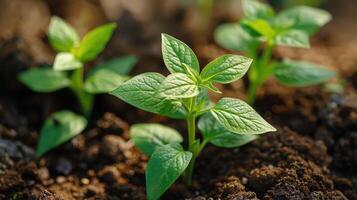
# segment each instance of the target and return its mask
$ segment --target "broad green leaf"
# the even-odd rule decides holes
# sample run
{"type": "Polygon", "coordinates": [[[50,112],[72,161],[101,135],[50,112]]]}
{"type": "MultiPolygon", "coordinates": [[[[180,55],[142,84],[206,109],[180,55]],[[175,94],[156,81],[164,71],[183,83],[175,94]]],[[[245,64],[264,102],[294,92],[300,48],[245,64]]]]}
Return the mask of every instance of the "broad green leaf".
{"type": "Polygon", "coordinates": [[[157,147],[151,157],[148,163],[146,171],[146,184],[147,196],[148,200],[158,200],[171,185],[177,180],[187,167],[192,157],[192,152],[185,151],[181,148],[172,147],[171,145],[166,145],[157,147]]]}
{"type": "Polygon", "coordinates": [[[298,30],[292,30],[288,31],[278,35],[276,38],[276,44],[278,45],[294,47],[307,48],[311,47],[310,46],[309,40],[309,36],[306,32],[298,30]]]}
{"type": "Polygon", "coordinates": [[[237,51],[254,52],[259,46],[261,42],[256,38],[253,37],[237,23],[228,23],[226,24],[221,25],[215,30],[214,35],[215,41],[220,45],[225,48],[230,50],[237,51]]]}
{"type": "Polygon", "coordinates": [[[244,76],[253,60],[251,59],[243,56],[235,55],[223,55],[210,62],[202,71],[200,76],[203,82],[207,81],[211,82],[226,83],[230,83],[239,79],[244,76]]]}
{"type": "Polygon", "coordinates": [[[54,16],[51,19],[48,31],[48,35],[49,41],[51,45],[56,51],[61,52],[68,52],[79,43],[79,38],[78,34],[74,29],[74,28],[67,23],[62,19],[58,17],[54,16]]]}
{"type": "Polygon", "coordinates": [[[150,156],[158,146],[162,146],[167,144],[180,143],[183,141],[182,137],[179,132],[176,131],[176,130],[169,127],[158,124],[152,123],[154,124],[135,124],[131,126],[130,131],[131,139],[137,148],[138,148],[147,155],[150,156]]]}
{"type": "Polygon", "coordinates": [[[166,34],[162,34],[162,51],[164,62],[166,66],[171,73],[186,73],[186,68],[185,70],[184,64],[185,64],[193,69],[198,72],[199,72],[199,63],[197,58],[191,48],[181,41],[171,36],[166,34]]]}
{"type": "Polygon", "coordinates": [[[91,31],[87,33],[81,41],[78,48],[76,49],[75,50],[75,54],[78,59],[83,62],[87,62],[95,59],[103,50],[110,39],[113,33],[116,28],[116,24],[114,23],[110,23],[98,27],[91,31]]]}
{"type": "Polygon", "coordinates": [[[252,108],[246,103],[241,100],[232,98],[222,98],[211,110],[212,114],[223,127],[232,132],[239,134],[260,134],[277,130],[267,122],[252,108]]]}
{"type": "Polygon", "coordinates": [[[239,134],[234,133],[227,130],[220,124],[218,122],[210,113],[207,113],[200,118],[198,123],[198,127],[202,134],[204,139],[209,142],[217,146],[221,147],[230,148],[242,146],[258,138],[258,135],[250,134],[245,135],[239,134]]]}
{"type": "Polygon", "coordinates": [[[255,19],[269,19],[275,15],[274,10],[267,4],[265,4],[255,0],[243,0],[242,3],[243,11],[246,18],[255,19]]]}
{"type": "Polygon", "coordinates": [[[332,18],[331,14],[330,14],[326,11],[316,8],[305,6],[296,6],[281,12],[274,20],[274,24],[278,25],[279,27],[279,24],[288,24],[291,29],[298,29],[309,33],[310,34],[316,33],[319,29],[319,28],[323,26],[331,20],[332,18]]]}
{"type": "Polygon", "coordinates": [[[100,69],[102,70],[96,70],[93,74],[92,72],[89,76],[85,81],[84,88],[86,92],[95,94],[98,93],[105,93],[113,91],[115,89],[124,82],[130,78],[127,76],[122,75],[114,73],[110,70],[104,69],[100,69]]]}
{"type": "Polygon", "coordinates": [[[74,55],[72,53],[68,53],[62,52],[64,53],[58,53],[55,58],[54,64],[53,65],[53,69],[56,70],[60,71],[65,70],[73,70],[82,67],[83,65],[80,61],[76,59],[74,55]]]}
{"type": "Polygon", "coordinates": [[[335,76],[336,74],[335,72],[324,68],[320,65],[308,62],[300,61],[286,60],[278,64],[274,72],[275,77],[282,83],[289,86],[295,86],[297,87],[313,85],[322,83],[335,76]]]}
{"type": "Polygon", "coordinates": [[[85,118],[70,111],[64,110],[65,111],[60,111],[53,114],[46,120],[41,130],[39,142],[37,147],[36,154],[39,157],[43,155],[43,154],[65,142],[77,135],[81,133],[85,129],[87,122],[85,118]]]}
{"type": "Polygon", "coordinates": [[[183,118],[184,114],[182,108],[182,106],[175,101],[165,98],[159,95],[159,89],[161,85],[165,78],[164,76],[158,73],[148,72],[149,73],[144,73],[134,77],[123,83],[118,88],[111,92],[111,94],[134,106],[146,111],[167,116],[174,118],[183,118]]]}
{"type": "Polygon", "coordinates": [[[248,29],[256,34],[264,36],[266,39],[270,39],[274,37],[275,36],[275,32],[271,25],[265,20],[259,19],[254,19],[252,20],[244,20],[240,23],[247,29],[248,29]]]}
{"type": "Polygon", "coordinates": [[[93,73],[98,70],[103,70],[101,69],[109,70],[117,74],[123,75],[127,75],[131,70],[137,62],[138,60],[136,56],[125,56],[121,57],[115,58],[105,62],[99,64],[93,69],[88,73],[93,73]]]}
{"type": "Polygon", "coordinates": [[[177,99],[180,98],[188,98],[196,96],[199,94],[199,88],[196,82],[189,77],[185,74],[181,73],[175,73],[171,74],[167,77],[165,79],[162,83],[160,89],[160,95],[167,98],[177,99]]]}
{"type": "Polygon", "coordinates": [[[37,67],[39,68],[33,68],[21,73],[19,76],[19,80],[32,90],[36,91],[37,92],[52,92],[69,86],[71,81],[67,78],[66,73],[58,71],[54,71],[53,69],[49,68],[41,68],[37,67]]]}

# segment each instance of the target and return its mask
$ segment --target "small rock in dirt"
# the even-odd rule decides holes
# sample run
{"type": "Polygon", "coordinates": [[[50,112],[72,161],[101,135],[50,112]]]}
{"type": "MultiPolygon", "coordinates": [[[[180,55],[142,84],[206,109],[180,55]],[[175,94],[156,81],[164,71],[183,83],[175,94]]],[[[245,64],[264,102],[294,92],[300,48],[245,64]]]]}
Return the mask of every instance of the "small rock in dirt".
{"type": "Polygon", "coordinates": [[[120,177],[120,173],[116,167],[112,166],[107,166],[98,172],[98,174],[99,178],[103,181],[107,183],[112,184],[120,177]]]}
{"type": "Polygon", "coordinates": [[[81,182],[83,185],[88,185],[90,182],[91,181],[87,178],[83,178],[82,177],[81,182]]]}
{"type": "Polygon", "coordinates": [[[106,135],[103,139],[100,146],[100,153],[105,156],[106,156],[111,159],[118,161],[123,159],[124,158],[124,154],[123,152],[129,149],[131,146],[129,143],[122,138],[118,136],[114,135],[106,135]]]}
{"type": "Polygon", "coordinates": [[[63,200],[63,199],[55,194],[53,194],[50,192],[46,190],[43,190],[40,195],[39,198],[39,200],[63,200]]]}
{"type": "Polygon", "coordinates": [[[56,179],[56,183],[60,184],[66,182],[66,177],[62,176],[58,176],[56,179]]]}
{"type": "Polygon", "coordinates": [[[18,141],[14,141],[2,139],[0,139],[0,155],[4,155],[6,154],[12,159],[29,161],[29,160],[33,159],[35,154],[33,149],[25,145],[18,141]]]}
{"type": "Polygon", "coordinates": [[[55,166],[55,171],[60,174],[65,175],[66,175],[70,174],[73,168],[73,166],[70,160],[69,160],[65,158],[59,158],[56,163],[55,166]]]}

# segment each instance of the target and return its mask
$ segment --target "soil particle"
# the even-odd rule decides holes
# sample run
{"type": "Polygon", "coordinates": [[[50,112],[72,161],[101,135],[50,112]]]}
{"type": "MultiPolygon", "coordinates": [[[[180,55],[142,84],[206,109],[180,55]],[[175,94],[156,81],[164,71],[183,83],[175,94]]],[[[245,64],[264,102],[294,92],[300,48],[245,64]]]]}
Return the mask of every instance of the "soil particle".
{"type": "Polygon", "coordinates": [[[39,200],[63,200],[63,199],[54,194],[53,194],[50,192],[46,190],[42,191],[39,197],[39,200]]]}
{"type": "Polygon", "coordinates": [[[209,146],[198,161],[197,168],[202,169],[197,172],[198,184],[206,185],[207,181],[211,179],[209,187],[202,191],[203,195],[193,197],[210,197],[214,198],[219,197],[223,199],[230,197],[230,195],[243,195],[242,190],[250,195],[237,198],[246,199],[252,198],[269,199],[320,199],[316,197],[322,197],[322,199],[347,199],[341,192],[336,189],[333,181],[330,177],[330,172],[328,168],[330,161],[326,151],[326,147],[306,137],[302,137],[286,128],[282,128],[276,133],[264,135],[258,140],[242,148],[238,151],[226,149],[220,149],[209,146]],[[225,181],[217,181],[221,177],[227,177],[231,176],[235,177],[226,180],[234,180],[233,182],[225,181]],[[248,178],[246,188],[238,179],[244,177],[248,178]],[[225,163],[218,166],[221,170],[207,163],[225,163]],[[215,188],[213,193],[210,191],[212,187],[215,188]],[[215,177],[209,176],[214,173],[215,177]],[[235,188],[230,190],[226,188],[235,188]],[[210,172],[215,171],[215,173],[210,172]]]}

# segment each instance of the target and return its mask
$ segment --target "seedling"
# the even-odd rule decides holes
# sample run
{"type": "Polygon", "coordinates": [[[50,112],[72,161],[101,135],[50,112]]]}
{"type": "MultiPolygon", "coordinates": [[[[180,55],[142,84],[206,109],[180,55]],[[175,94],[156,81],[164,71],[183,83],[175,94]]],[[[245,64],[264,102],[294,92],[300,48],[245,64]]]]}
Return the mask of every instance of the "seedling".
{"type": "Polygon", "coordinates": [[[147,196],[149,200],[158,199],[182,174],[185,185],[190,186],[195,160],[207,143],[222,147],[238,147],[256,139],[257,135],[276,130],[246,103],[241,100],[233,98],[222,98],[215,104],[210,101],[207,91],[220,92],[213,84],[218,83],[226,84],[240,79],[247,71],[253,59],[235,55],[224,55],[212,61],[200,72],[200,66],[197,58],[193,51],[183,42],[171,36],[162,34],[162,52],[165,65],[171,74],[166,77],[158,73],[150,72],[138,75],[125,82],[111,93],[126,102],[143,110],[172,118],[186,120],[188,133],[188,144],[185,150],[181,145],[183,140],[180,134],[174,129],[158,124],[136,124],[131,127],[131,138],[135,145],[144,153],[150,157],[146,171],[146,184],[147,196]],[[198,127],[202,135],[202,139],[196,138],[196,122],[198,118],[198,127]]]}
{"type": "MultiPolygon", "coordinates": [[[[52,67],[41,67],[33,68],[19,74],[19,80],[32,90],[38,92],[53,92],[65,88],[71,89],[79,101],[82,113],[87,117],[91,114],[93,103],[93,99],[95,94],[110,92],[116,88],[128,78],[127,74],[135,64],[137,59],[133,56],[120,57],[100,64],[88,72],[87,78],[84,78],[84,64],[93,60],[102,52],[116,27],[115,23],[111,23],[100,26],[89,32],[80,40],[77,32],[67,23],[63,20],[57,17],[52,17],[49,27],[48,34],[49,41],[54,50],[58,52],[56,56],[52,67]]],[[[40,138],[36,154],[40,156],[55,147],[65,142],[81,132],[86,127],[87,119],[70,111],[60,111],[53,114],[46,121],[41,130],[40,138]]]]}
{"type": "Polygon", "coordinates": [[[315,8],[304,6],[297,6],[283,11],[276,15],[274,11],[268,4],[264,4],[254,0],[243,0],[243,9],[245,17],[238,23],[230,23],[219,26],[215,32],[215,40],[222,46],[230,50],[245,52],[249,57],[255,59],[248,73],[249,84],[248,93],[248,102],[252,105],[256,98],[257,91],[266,80],[272,75],[281,83],[290,86],[298,87],[319,84],[326,81],[335,75],[335,72],[325,69],[321,66],[313,63],[303,61],[294,61],[285,59],[281,62],[272,58],[272,52],[276,46],[285,46],[305,48],[310,48],[309,36],[317,32],[320,28],[331,20],[331,15],[326,11],[315,8]],[[263,46],[263,53],[259,51],[261,46],[263,46]]]}

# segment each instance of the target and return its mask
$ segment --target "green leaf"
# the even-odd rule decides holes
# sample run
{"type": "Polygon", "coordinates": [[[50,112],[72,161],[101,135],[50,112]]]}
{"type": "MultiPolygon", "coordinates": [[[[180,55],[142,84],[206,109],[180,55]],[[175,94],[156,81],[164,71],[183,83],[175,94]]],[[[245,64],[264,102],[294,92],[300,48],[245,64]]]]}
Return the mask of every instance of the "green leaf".
{"type": "Polygon", "coordinates": [[[255,0],[243,0],[242,3],[243,11],[246,18],[255,19],[269,19],[275,15],[274,10],[267,4],[265,4],[255,0]]]}
{"type": "Polygon", "coordinates": [[[296,29],[307,32],[310,34],[312,34],[316,33],[319,29],[319,28],[323,26],[331,20],[332,18],[331,14],[330,14],[326,11],[319,9],[311,7],[305,6],[297,6],[286,10],[282,12],[278,15],[276,17],[274,20],[274,24],[278,24],[276,25],[282,24],[286,26],[287,24],[292,29],[296,29]]]}
{"type": "Polygon", "coordinates": [[[49,41],[51,45],[56,51],[61,52],[68,52],[79,43],[79,38],[78,34],[74,29],[74,28],[67,23],[62,19],[54,15],[51,19],[48,31],[48,35],[49,41]]]}
{"type": "Polygon", "coordinates": [[[19,79],[20,81],[32,90],[36,91],[37,92],[52,92],[69,86],[71,81],[67,78],[66,73],[58,71],[54,71],[53,69],[49,68],[41,68],[37,67],[39,68],[33,68],[21,73],[20,72],[19,79]]]}
{"type": "Polygon", "coordinates": [[[218,122],[210,113],[207,113],[200,118],[198,123],[198,127],[202,134],[204,139],[205,140],[211,143],[216,146],[221,147],[230,148],[239,147],[244,145],[258,138],[258,135],[250,134],[245,135],[239,134],[234,133],[227,130],[220,124],[218,122]]]}
{"type": "Polygon", "coordinates": [[[95,59],[103,50],[110,39],[113,33],[116,28],[116,24],[114,23],[110,23],[98,27],[91,31],[86,34],[80,43],[78,48],[75,50],[75,54],[78,59],[83,62],[87,62],[95,59]]]}
{"type": "Polygon", "coordinates": [[[98,70],[103,70],[101,69],[109,70],[117,74],[124,75],[128,75],[131,70],[137,62],[138,60],[136,56],[125,56],[121,57],[115,58],[105,62],[99,64],[93,69],[88,73],[93,73],[98,70]]]}
{"type": "Polygon", "coordinates": [[[167,116],[174,118],[183,118],[185,114],[183,111],[183,108],[180,103],[163,97],[159,95],[159,89],[161,85],[165,78],[164,76],[158,73],[148,72],[149,73],[144,73],[134,77],[123,83],[118,88],[111,92],[111,94],[134,106],[146,111],[167,116]]]}
{"type": "Polygon", "coordinates": [[[171,74],[167,77],[165,79],[162,83],[160,89],[160,95],[167,98],[177,99],[180,98],[188,98],[196,96],[199,94],[199,88],[196,82],[190,78],[185,74],[181,73],[175,73],[171,74]]]}
{"type": "Polygon", "coordinates": [[[275,77],[282,83],[289,86],[294,86],[299,87],[304,86],[308,86],[322,83],[335,76],[337,74],[330,70],[325,69],[320,65],[308,62],[300,61],[286,60],[278,64],[274,72],[275,77]]]}
{"type": "Polygon", "coordinates": [[[42,128],[40,133],[40,137],[36,153],[36,156],[40,157],[45,153],[54,148],[67,141],[75,136],[79,134],[86,128],[87,122],[85,118],[70,111],[64,110],[65,111],[60,111],[53,114],[46,120],[42,128]]]}
{"type": "Polygon", "coordinates": [[[158,146],[162,146],[167,144],[180,143],[183,141],[182,137],[179,132],[176,131],[176,130],[169,127],[158,124],[152,123],[154,124],[138,124],[132,125],[130,129],[131,139],[135,145],[137,147],[143,152],[147,155],[150,156],[158,146]]]}
{"type": "Polygon", "coordinates": [[[215,41],[224,48],[235,51],[255,52],[259,46],[261,42],[256,38],[253,37],[244,29],[237,23],[229,23],[221,25],[215,30],[214,35],[215,41]]]}
{"type": "Polygon", "coordinates": [[[239,134],[260,134],[277,130],[267,122],[252,108],[246,103],[241,100],[232,98],[222,98],[211,110],[212,114],[223,127],[232,132],[239,134]]]}
{"type": "Polygon", "coordinates": [[[171,36],[166,34],[162,34],[162,51],[164,62],[166,66],[171,73],[186,73],[186,70],[184,64],[185,64],[193,69],[198,72],[199,72],[199,63],[197,58],[191,48],[181,41],[171,36]]]}
{"type": "Polygon", "coordinates": [[[122,75],[113,73],[111,70],[103,69],[100,70],[96,70],[93,74],[92,72],[87,79],[85,81],[84,88],[86,92],[91,93],[97,94],[98,93],[105,93],[110,92],[117,88],[118,87],[127,80],[130,78],[127,76],[122,75]]]}
{"type": "Polygon", "coordinates": [[[254,19],[252,20],[244,20],[240,23],[247,29],[248,29],[254,33],[260,35],[265,36],[268,40],[274,37],[275,36],[275,32],[271,25],[265,20],[259,19],[254,19]]]}
{"type": "Polygon", "coordinates": [[[60,71],[63,70],[73,70],[82,67],[83,65],[80,61],[76,59],[74,55],[71,53],[58,53],[55,58],[55,60],[53,65],[53,69],[56,70],[60,71]]]}
{"type": "Polygon", "coordinates": [[[209,81],[210,82],[226,83],[230,83],[239,79],[244,76],[253,60],[251,59],[243,56],[233,55],[223,55],[210,62],[202,71],[200,76],[203,82],[209,81]]]}
{"type": "Polygon", "coordinates": [[[289,31],[288,31],[278,35],[276,38],[276,44],[278,45],[294,47],[306,48],[310,48],[309,37],[309,36],[306,32],[298,30],[291,30],[289,31]]]}
{"type": "Polygon", "coordinates": [[[146,173],[146,184],[147,196],[148,200],[155,200],[159,199],[170,186],[177,180],[187,167],[192,157],[192,153],[187,151],[182,150],[182,147],[178,148],[173,147],[168,145],[157,147],[150,159],[147,166],[146,173]]]}

